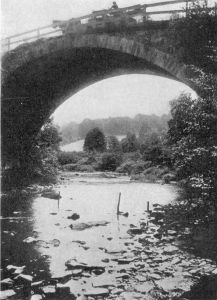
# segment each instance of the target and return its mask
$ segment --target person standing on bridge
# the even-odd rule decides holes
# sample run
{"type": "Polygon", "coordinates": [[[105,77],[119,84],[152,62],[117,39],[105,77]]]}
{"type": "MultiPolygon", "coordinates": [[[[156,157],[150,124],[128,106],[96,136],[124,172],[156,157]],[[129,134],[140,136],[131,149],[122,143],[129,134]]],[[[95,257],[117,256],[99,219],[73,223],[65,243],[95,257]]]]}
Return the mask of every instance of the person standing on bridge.
{"type": "Polygon", "coordinates": [[[114,1],[112,6],[111,9],[118,9],[118,6],[116,2],[114,1]]]}

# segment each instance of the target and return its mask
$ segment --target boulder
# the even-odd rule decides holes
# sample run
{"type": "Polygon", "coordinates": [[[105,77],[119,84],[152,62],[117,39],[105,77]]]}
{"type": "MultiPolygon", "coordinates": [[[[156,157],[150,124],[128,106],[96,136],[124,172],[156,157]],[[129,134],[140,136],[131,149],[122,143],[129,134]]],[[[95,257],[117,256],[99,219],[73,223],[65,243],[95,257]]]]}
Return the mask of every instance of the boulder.
{"type": "Polygon", "coordinates": [[[64,264],[66,265],[68,269],[72,270],[93,271],[96,273],[100,274],[104,272],[105,270],[105,268],[103,264],[97,265],[90,265],[83,262],[78,262],[74,259],[70,259],[64,264]]]}
{"type": "Polygon", "coordinates": [[[47,297],[54,297],[55,293],[56,293],[56,289],[55,286],[51,285],[47,285],[47,286],[42,287],[42,291],[45,295],[47,297]]]}
{"type": "Polygon", "coordinates": [[[24,239],[23,242],[26,243],[33,243],[37,242],[37,239],[33,237],[28,237],[24,239]]]}
{"type": "Polygon", "coordinates": [[[135,286],[135,291],[139,292],[143,294],[146,294],[147,293],[154,288],[154,284],[152,282],[148,281],[146,282],[142,282],[144,283],[135,286]]]}
{"type": "Polygon", "coordinates": [[[109,290],[104,288],[94,288],[87,290],[84,294],[84,295],[90,297],[88,296],[92,297],[107,296],[109,295],[109,290]]]}
{"type": "Polygon", "coordinates": [[[32,295],[30,300],[41,300],[44,298],[39,294],[36,294],[32,295]]]}
{"type": "Polygon", "coordinates": [[[99,222],[94,222],[82,223],[72,224],[68,226],[73,230],[76,230],[81,231],[89,228],[101,226],[105,226],[110,223],[106,221],[97,221],[99,222]]]}
{"type": "Polygon", "coordinates": [[[164,253],[169,254],[174,254],[178,252],[179,250],[180,249],[175,246],[171,245],[168,246],[164,248],[164,253]]]}
{"type": "Polygon", "coordinates": [[[131,235],[139,235],[143,233],[143,230],[140,228],[132,228],[128,230],[127,233],[131,235]]]}
{"type": "Polygon", "coordinates": [[[2,287],[12,287],[14,283],[14,281],[10,278],[6,278],[0,281],[1,288],[2,287]]]}
{"type": "Polygon", "coordinates": [[[98,276],[94,278],[93,278],[92,282],[92,286],[95,288],[103,288],[101,287],[105,288],[111,286],[116,286],[114,277],[111,275],[107,274],[103,274],[98,276]]]}
{"type": "Polygon", "coordinates": [[[67,217],[67,219],[69,219],[76,220],[80,218],[79,214],[75,213],[71,214],[73,215],[67,217]]]}
{"type": "Polygon", "coordinates": [[[1,300],[5,299],[9,299],[16,295],[15,291],[11,289],[8,290],[0,291],[0,298],[1,300]]]}

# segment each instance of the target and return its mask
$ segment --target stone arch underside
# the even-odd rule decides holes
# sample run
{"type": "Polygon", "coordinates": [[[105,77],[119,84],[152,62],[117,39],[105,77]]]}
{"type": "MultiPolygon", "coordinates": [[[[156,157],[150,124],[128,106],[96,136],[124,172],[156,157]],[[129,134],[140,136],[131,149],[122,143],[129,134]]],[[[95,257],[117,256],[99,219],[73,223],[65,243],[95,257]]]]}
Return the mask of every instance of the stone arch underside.
{"type": "Polygon", "coordinates": [[[2,137],[3,151],[9,152],[16,139],[28,140],[30,145],[30,143],[45,121],[57,107],[61,104],[69,97],[84,87],[105,78],[122,74],[133,73],[155,74],[181,81],[187,83],[185,77],[185,66],[177,63],[174,58],[170,55],[132,40],[128,40],[124,38],[106,35],[87,35],[79,37],[69,37],[71,36],[52,38],[21,46],[11,52],[6,54],[2,61],[3,74],[2,87],[2,137]]]}

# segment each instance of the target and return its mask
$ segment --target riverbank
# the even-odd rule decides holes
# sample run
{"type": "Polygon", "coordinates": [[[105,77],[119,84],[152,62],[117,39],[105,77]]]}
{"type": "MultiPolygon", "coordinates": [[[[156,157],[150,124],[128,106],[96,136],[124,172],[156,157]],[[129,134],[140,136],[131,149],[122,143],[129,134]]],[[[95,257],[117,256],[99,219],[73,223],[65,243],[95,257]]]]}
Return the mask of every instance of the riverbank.
{"type": "Polygon", "coordinates": [[[62,170],[68,172],[100,172],[116,172],[120,174],[131,176],[131,180],[137,180],[143,182],[157,182],[160,180],[165,183],[169,183],[176,180],[176,176],[175,171],[168,167],[167,165],[154,163],[151,161],[144,160],[144,158],[138,150],[137,152],[125,153],[118,153],[120,152],[113,153],[109,152],[101,153],[75,152],[59,152],[59,162],[62,170]]]}

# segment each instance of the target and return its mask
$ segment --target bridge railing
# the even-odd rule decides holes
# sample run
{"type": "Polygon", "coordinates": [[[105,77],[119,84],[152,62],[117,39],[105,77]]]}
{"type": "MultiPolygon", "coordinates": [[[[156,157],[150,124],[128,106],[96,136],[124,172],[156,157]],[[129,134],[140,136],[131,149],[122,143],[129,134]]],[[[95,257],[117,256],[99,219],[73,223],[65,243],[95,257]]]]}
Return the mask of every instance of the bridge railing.
{"type": "MultiPolygon", "coordinates": [[[[140,16],[147,17],[152,15],[156,15],[180,13],[187,13],[188,7],[189,2],[193,2],[195,0],[168,0],[170,1],[159,2],[141,5],[136,5],[117,9],[118,11],[127,13],[128,14],[136,16],[140,16]],[[163,10],[151,11],[147,11],[148,8],[157,7],[161,7],[167,5],[171,5],[178,4],[181,3],[186,3],[186,8],[179,9],[163,10]],[[135,14],[132,12],[135,11],[135,14]]],[[[62,35],[62,32],[61,28],[54,28],[53,24],[41,27],[21,33],[10,36],[1,40],[1,46],[2,52],[6,52],[24,43],[33,41],[38,40],[44,37],[50,37],[55,36],[62,35]]],[[[78,20],[82,21],[87,20],[93,16],[99,14],[103,11],[96,11],[91,14],[79,17],[73,20],[78,20]]],[[[66,21],[62,21],[58,22],[58,26],[66,23],[71,20],[66,21]]],[[[108,10],[103,10],[104,14],[110,11],[108,10]]]]}

